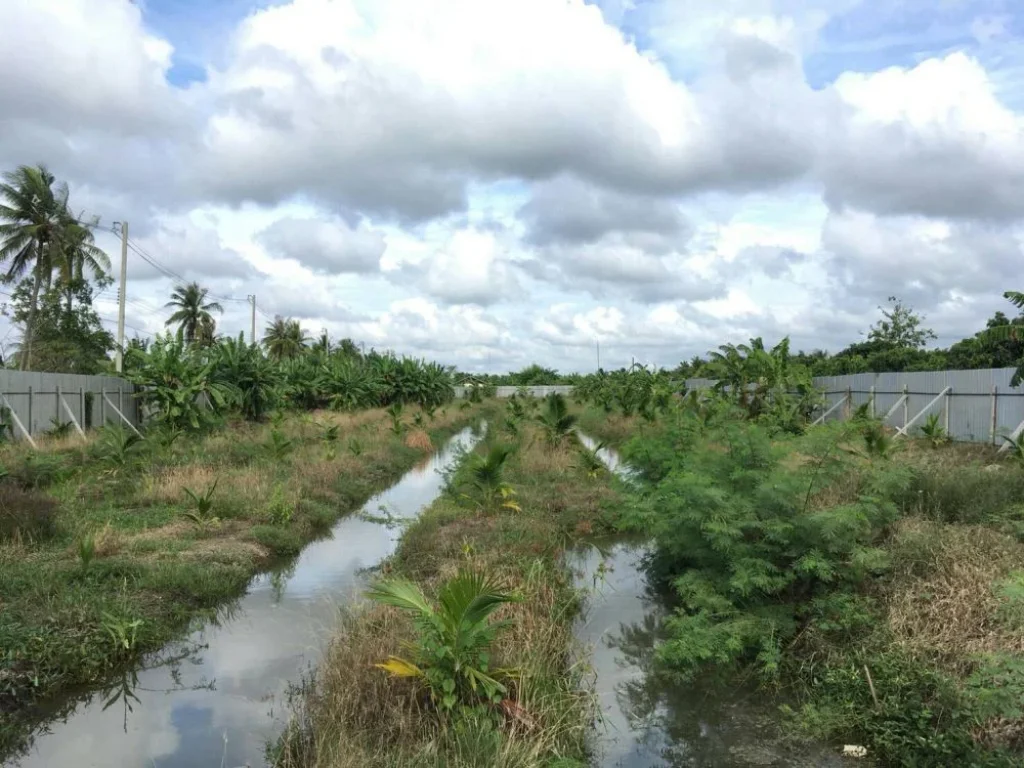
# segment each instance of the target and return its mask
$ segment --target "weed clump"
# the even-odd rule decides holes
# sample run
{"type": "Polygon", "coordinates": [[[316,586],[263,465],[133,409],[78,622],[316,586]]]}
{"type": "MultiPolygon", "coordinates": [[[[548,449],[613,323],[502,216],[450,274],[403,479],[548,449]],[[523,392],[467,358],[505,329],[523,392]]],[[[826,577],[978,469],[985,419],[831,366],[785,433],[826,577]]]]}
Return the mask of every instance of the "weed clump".
{"type": "Polygon", "coordinates": [[[59,506],[55,500],[37,491],[24,489],[5,483],[0,486],[0,541],[7,541],[31,544],[45,541],[54,537],[57,532],[57,523],[56,519],[59,506]]]}

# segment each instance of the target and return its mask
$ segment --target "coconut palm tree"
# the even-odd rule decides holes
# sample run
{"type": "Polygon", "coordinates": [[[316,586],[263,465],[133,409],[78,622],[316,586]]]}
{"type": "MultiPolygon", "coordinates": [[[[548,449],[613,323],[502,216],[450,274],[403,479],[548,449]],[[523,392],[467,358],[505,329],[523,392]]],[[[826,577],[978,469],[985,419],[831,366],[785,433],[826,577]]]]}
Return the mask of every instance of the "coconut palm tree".
{"type": "Polygon", "coordinates": [[[24,354],[20,355],[22,371],[28,369],[31,363],[33,330],[40,290],[44,282],[51,278],[54,268],[59,265],[67,240],[67,231],[73,219],[68,210],[68,189],[66,183],[56,184],[55,177],[42,165],[36,167],[20,166],[12,172],[4,174],[0,189],[0,264],[7,265],[3,280],[9,282],[28,274],[32,275],[32,291],[29,315],[27,319],[23,344],[24,354]]]}
{"type": "Polygon", "coordinates": [[[208,290],[199,286],[195,281],[183,286],[177,286],[172,293],[172,300],[165,305],[168,308],[175,308],[175,311],[166,322],[168,326],[178,324],[180,332],[183,336],[185,341],[190,344],[194,341],[201,330],[212,329],[216,325],[211,313],[215,311],[223,314],[223,308],[218,302],[206,302],[208,290]]]}
{"type": "Polygon", "coordinates": [[[56,265],[60,280],[67,292],[67,308],[70,313],[73,305],[74,287],[83,283],[86,278],[86,271],[90,272],[93,278],[99,280],[107,275],[111,267],[109,258],[101,249],[95,246],[92,228],[98,221],[91,224],[84,224],[79,220],[70,219],[63,233],[64,247],[62,251],[60,262],[56,265]]]}
{"type": "Polygon", "coordinates": [[[294,358],[300,354],[309,338],[305,334],[299,322],[293,319],[276,316],[273,322],[267,326],[264,335],[263,342],[270,357],[277,360],[294,358]]]}

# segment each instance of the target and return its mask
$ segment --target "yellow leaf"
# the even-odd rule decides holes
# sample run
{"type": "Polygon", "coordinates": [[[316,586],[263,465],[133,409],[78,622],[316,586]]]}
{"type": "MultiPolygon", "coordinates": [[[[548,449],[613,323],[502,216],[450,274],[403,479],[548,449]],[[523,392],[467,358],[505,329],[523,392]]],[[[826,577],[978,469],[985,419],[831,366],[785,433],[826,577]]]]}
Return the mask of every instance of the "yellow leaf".
{"type": "Polygon", "coordinates": [[[374,665],[398,677],[423,677],[423,672],[419,667],[412,663],[397,657],[390,656],[384,663],[374,665]]]}

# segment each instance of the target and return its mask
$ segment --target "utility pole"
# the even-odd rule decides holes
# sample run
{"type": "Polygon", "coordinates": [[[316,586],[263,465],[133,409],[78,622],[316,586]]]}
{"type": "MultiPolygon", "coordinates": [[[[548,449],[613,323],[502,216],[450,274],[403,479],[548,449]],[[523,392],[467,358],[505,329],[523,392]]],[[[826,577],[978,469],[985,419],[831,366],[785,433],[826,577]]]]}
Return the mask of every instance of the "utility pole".
{"type": "Polygon", "coordinates": [[[246,296],[251,306],[251,333],[250,338],[251,344],[255,345],[256,341],[256,294],[246,296]]]}
{"type": "Polygon", "coordinates": [[[126,283],[128,243],[128,222],[120,222],[121,250],[120,281],[118,295],[119,301],[116,354],[115,359],[116,373],[123,373],[123,360],[125,321],[126,283]]]}
{"type": "Polygon", "coordinates": [[[595,340],[596,345],[597,357],[597,370],[599,373],[601,369],[600,358],[600,343],[598,339],[595,340]]]}

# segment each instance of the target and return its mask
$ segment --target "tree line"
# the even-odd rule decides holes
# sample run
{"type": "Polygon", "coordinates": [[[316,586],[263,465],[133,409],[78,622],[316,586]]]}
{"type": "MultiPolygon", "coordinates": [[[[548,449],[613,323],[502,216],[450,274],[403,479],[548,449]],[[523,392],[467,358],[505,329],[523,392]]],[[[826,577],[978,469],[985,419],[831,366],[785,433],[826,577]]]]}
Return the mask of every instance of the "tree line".
{"type": "MultiPolygon", "coordinates": [[[[3,356],[2,365],[11,368],[65,373],[96,374],[112,372],[116,341],[94,309],[94,298],[113,283],[110,258],[95,244],[94,231],[100,219],[74,213],[67,183],[61,182],[43,165],[23,166],[3,174],[0,189],[0,292],[6,300],[2,310],[21,334],[11,346],[13,354],[3,356]]],[[[210,347],[220,339],[216,317],[224,310],[198,282],[175,286],[165,308],[171,312],[164,324],[188,346],[210,347]]],[[[296,358],[309,348],[328,352],[335,346],[348,354],[357,350],[351,338],[334,344],[325,331],[316,339],[311,338],[297,320],[278,316],[265,327],[262,343],[268,357],[276,361],[296,358]]],[[[136,336],[125,344],[128,350],[148,350],[150,342],[136,336]]]]}

